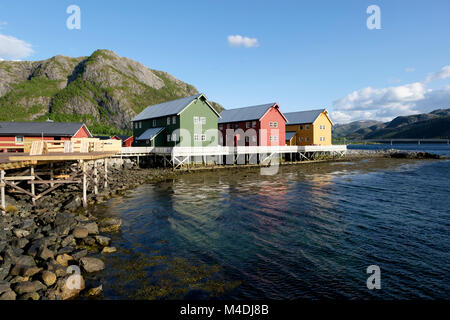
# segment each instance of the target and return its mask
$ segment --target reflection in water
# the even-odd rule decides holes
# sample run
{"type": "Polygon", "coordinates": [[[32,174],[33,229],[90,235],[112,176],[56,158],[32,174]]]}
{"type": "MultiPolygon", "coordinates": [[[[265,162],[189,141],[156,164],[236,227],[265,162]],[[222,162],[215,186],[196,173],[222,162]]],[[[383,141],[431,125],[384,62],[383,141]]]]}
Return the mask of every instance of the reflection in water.
{"type": "Polygon", "coordinates": [[[102,281],[106,298],[133,298],[152,299],[265,298],[284,299],[307,298],[446,298],[450,288],[447,278],[450,247],[448,232],[450,214],[445,201],[449,193],[450,161],[407,161],[379,159],[367,161],[305,164],[300,166],[283,167],[276,176],[259,176],[259,170],[228,170],[183,175],[176,179],[136,189],[123,199],[112,199],[107,206],[98,208],[98,214],[119,215],[123,220],[122,232],[113,236],[113,245],[120,249],[117,253],[106,257],[107,269],[91,281],[102,281]],[[365,285],[367,277],[365,270],[371,263],[381,266],[383,289],[379,291],[368,291],[365,285]]]}

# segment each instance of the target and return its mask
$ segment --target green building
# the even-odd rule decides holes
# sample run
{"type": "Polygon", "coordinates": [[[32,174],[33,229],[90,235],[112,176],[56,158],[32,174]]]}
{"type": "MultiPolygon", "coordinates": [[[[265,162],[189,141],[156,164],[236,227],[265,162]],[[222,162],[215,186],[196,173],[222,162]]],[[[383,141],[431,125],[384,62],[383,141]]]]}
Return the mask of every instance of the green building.
{"type": "Polygon", "coordinates": [[[192,96],[150,106],[144,110],[132,120],[134,141],[132,145],[137,146],[172,147],[177,146],[187,147],[192,146],[218,146],[218,130],[217,130],[219,114],[211,105],[203,93],[192,96]]]}

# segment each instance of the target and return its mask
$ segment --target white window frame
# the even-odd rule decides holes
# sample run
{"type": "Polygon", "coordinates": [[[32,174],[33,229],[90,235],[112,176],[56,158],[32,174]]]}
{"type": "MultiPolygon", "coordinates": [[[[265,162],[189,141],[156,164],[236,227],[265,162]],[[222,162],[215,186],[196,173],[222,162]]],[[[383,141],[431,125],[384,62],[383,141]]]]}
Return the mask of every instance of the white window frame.
{"type": "Polygon", "coordinates": [[[15,144],[22,145],[20,144],[24,144],[24,136],[15,136],[15,144]],[[21,141],[17,141],[20,140],[17,138],[21,138],[21,141]]]}
{"type": "Polygon", "coordinates": [[[272,127],[273,127],[273,122],[269,122],[269,126],[272,127]]]}
{"type": "Polygon", "coordinates": [[[176,122],[177,118],[176,116],[172,116],[172,124],[176,124],[177,120],[176,122]]]}
{"type": "Polygon", "coordinates": [[[176,141],[174,142],[178,141],[176,132],[173,132],[172,135],[171,139],[173,140],[171,141],[176,141]]]}
{"type": "Polygon", "coordinates": [[[171,140],[171,135],[169,134],[167,134],[167,142],[170,142],[171,140]]]}
{"type": "Polygon", "coordinates": [[[232,129],[232,124],[230,123],[227,124],[227,129],[232,129]]]}
{"type": "Polygon", "coordinates": [[[252,137],[252,141],[255,142],[257,142],[257,138],[256,135],[253,135],[252,137]]]}
{"type": "Polygon", "coordinates": [[[200,123],[203,125],[207,124],[206,123],[206,117],[200,117],[200,123]]]}
{"type": "Polygon", "coordinates": [[[253,121],[252,123],[252,127],[255,128],[257,124],[256,121],[253,121]]]}
{"type": "Polygon", "coordinates": [[[170,125],[171,123],[171,118],[169,117],[167,117],[167,125],[170,125]]]}
{"type": "Polygon", "coordinates": [[[247,129],[250,128],[250,122],[246,122],[246,127],[247,129]]]}
{"type": "Polygon", "coordinates": [[[201,141],[206,141],[206,135],[205,134],[201,134],[201,141]]]}
{"type": "Polygon", "coordinates": [[[273,138],[274,138],[274,141],[278,141],[278,136],[275,135],[273,138]]]}
{"type": "Polygon", "coordinates": [[[248,143],[250,142],[250,137],[249,136],[245,136],[245,142],[248,143]]]}
{"type": "Polygon", "coordinates": [[[139,121],[139,129],[143,128],[142,127],[142,123],[143,122],[139,121]]]}
{"type": "Polygon", "coordinates": [[[194,136],[194,141],[199,141],[199,137],[197,133],[195,133],[194,136]]]}
{"type": "Polygon", "coordinates": [[[156,127],[156,119],[153,119],[152,123],[153,127],[156,127]]]}
{"type": "Polygon", "coordinates": [[[199,123],[199,117],[198,116],[194,116],[193,119],[194,125],[198,125],[199,123]]]}

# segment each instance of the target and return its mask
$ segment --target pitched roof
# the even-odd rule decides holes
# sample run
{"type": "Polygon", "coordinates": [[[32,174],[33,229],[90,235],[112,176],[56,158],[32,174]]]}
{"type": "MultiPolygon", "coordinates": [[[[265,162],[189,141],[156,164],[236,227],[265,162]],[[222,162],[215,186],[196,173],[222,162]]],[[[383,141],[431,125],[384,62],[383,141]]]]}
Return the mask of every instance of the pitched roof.
{"type": "Polygon", "coordinates": [[[174,100],[154,105],[149,106],[145,109],[132,120],[132,122],[167,116],[176,115],[182,111],[195,100],[203,97],[205,101],[212,110],[219,116],[216,110],[209,104],[205,95],[203,94],[198,94],[192,96],[174,100]]]}
{"type": "Polygon", "coordinates": [[[288,120],[288,124],[304,124],[313,123],[317,118],[320,114],[326,111],[326,109],[317,109],[315,110],[302,111],[296,112],[284,113],[286,117],[288,120]]]}
{"type": "Polygon", "coordinates": [[[113,137],[116,137],[123,141],[125,141],[132,137],[133,136],[123,135],[116,135],[113,137]]]}
{"type": "Polygon", "coordinates": [[[71,137],[77,133],[84,125],[83,123],[57,122],[0,122],[0,136],[16,135],[31,136],[64,136],[71,137]]]}
{"type": "Polygon", "coordinates": [[[297,133],[295,132],[286,132],[285,135],[285,141],[288,141],[292,139],[292,137],[297,133]]]}
{"type": "Polygon", "coordinates": [[[155,137],[166,128],[160,127],[156,128],[152,128],[148,129],[135,140],[151,140],[155,137]]]}
{"type": "Polygon", "coordinates": [[[268,103],[270,104],[265,104],[234,109],[230,109],[222,111],[221,115],[221,119],[218,120],[218,123],[223,123],[234,122],[254,120],[260,119],[267,111],[270,108],[277,103],[268,103]]]}

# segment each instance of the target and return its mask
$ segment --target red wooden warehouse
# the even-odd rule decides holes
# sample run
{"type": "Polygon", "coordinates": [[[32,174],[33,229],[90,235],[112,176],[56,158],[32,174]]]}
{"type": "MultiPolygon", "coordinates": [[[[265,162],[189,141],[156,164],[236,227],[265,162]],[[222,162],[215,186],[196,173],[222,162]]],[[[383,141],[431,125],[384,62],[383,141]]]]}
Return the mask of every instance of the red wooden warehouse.
{"type": "Polygon", "coordinates": [[[25,144],[37,140],[69,140],[72,138],[91,138],[92,136],[87,127],[82,123],[70,123],[52,122],[49,121],[45,122],[0,122],[0,152],[23,152],[25,144]]]}
{"type": "Polygon", "coordinates": [[[122,147],[131,147],[133,142],[133,136],[121,135],[116,135],[112,137],[112,139],[119,140],[123,141],[122,142],[122,147]]]}
{"type": "Polygon", "coordinates": [[[225,110],[221,114],[218,120],[218,127],[221,137],[219,136],[219,145],[230,146],[281,146],[285,145],[285,125],[287,120],[281,111],[277,103],[268,104],[225,110]]]}

